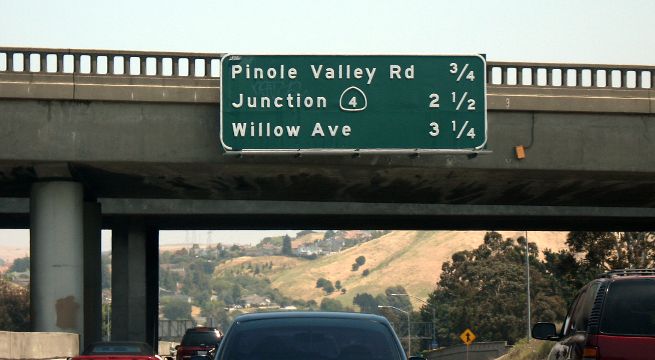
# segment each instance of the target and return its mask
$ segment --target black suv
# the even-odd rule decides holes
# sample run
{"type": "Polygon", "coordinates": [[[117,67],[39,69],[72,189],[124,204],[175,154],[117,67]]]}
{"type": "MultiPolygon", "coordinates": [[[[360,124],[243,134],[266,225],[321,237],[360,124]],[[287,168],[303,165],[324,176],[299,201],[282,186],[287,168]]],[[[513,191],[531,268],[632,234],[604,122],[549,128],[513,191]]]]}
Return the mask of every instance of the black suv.
{"type": "Polygon", "coordinates": [[[589,360],[624,359],[631,359],[635,360],[655,358],[655,270],[624,269],[608,272],[584,286],[577,294],[568,312],[560,333],[556,332],[555,324],[549,323],[538,323],[533,327],[532,336],[537,339],[558,341],[549,354],[548,360],[581,359],[589,360]]]}
{"type": "Polygon", "coordinates": [[[211,355],[218,347],[223,335],[218,329],[210,327],[196,327],[187,329],[182,339],[181,344],[176,347],[176,360],[187,360],[196,355],[211,355]]]}

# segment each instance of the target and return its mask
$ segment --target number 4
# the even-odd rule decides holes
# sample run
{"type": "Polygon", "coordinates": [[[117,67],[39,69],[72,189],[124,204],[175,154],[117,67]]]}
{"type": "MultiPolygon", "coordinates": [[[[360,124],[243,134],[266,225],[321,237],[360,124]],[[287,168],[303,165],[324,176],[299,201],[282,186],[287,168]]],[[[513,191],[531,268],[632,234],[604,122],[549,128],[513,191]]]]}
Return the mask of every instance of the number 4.
{"type": "Polygon", "coordinates": [[[357,100],[355,96],[354,95],[348,103],[350,105],[354,108],[358,107],[357,106],[357,100]]]}

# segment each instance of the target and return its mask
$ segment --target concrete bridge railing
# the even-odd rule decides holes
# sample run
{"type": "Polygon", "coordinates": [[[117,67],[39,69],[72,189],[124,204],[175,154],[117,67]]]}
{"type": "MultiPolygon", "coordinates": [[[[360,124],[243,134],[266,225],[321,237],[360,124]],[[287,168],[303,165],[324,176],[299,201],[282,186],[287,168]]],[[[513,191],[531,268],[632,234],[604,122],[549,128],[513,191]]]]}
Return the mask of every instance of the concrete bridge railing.
{"type": "MultiPolygon", "coordinates": [[[[0,48],[0,98],[8,99],[141,102],[186,103],[218,104],[220,100],[220,61],[224,53],[183,53],[68,49],[0,48]]],[[[505,111],[588,112],[655,114],[655,66],[578,64],[487,62],[487,109],[505,111]]]]}
{"type": "Polygon", "coordinates": [[[146,52],[133,51],[62,49],[22,48],[0,48],[0,72],[17,73],[66,74],[79,74],[117,76],[156,76],[218,78],[221,54],[213,53],[146,52]]]}
{"type": "MultiPolygon", "coordinates": [[[[218,78],[220,73],[220,59],[225,54],[217,53],[149,52],[104,50],[25,48],[0,48],[0,72],[18,73],[67,74],[81,74],[115,76],[156,76],[218,78]]],[[[500,62],[487,62],[487,81],[489,85],[542,87],[594,88],[635,89],[652,89],[655,83],[655,66],[582,64],[528,63],[500,62]]]]}

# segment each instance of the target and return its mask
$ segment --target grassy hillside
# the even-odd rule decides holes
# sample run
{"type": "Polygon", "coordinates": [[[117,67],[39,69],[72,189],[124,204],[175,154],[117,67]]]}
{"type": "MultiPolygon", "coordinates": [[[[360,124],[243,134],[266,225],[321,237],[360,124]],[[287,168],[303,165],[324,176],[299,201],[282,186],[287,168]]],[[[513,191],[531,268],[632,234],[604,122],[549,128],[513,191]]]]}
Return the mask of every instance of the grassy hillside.
{"type": "MultiPolygon", "coordinates": [[[[474,249],[482,243],[485,232],[481,231],[394,231],[389,234],[335,254],[312,260],[277,256],[261,257],[245,257],[234,259],[216,268],[216,274],[219,275],[227,271],[237,271],[249,263],[253,265],[273,262],[273,269],[263,274],[270,279],[274,288],[278,288],[283,294],[292,298],[321,301],[325,294],[322,290],[315,287],[317,279],[323,277],[335,283],[338,279],[347,292],[343,294],[336,292],[328,296],[338,299],[346,306],[352,306],[352,299],[356,294],[365,292],[375,295],[383,292],[389,286],[402,285],[410,294],[424,298],[432,291],[440,275],[442,263],[449,260],[454,252],[469,249],[474,249]],[[367,262],[356,271],[352,271],[352,265],[358,256],[364,256],[367,262]],[[363,276],[362,272],[368,268],[369,276],[363,276]]],[[[536,242],[541,250],[548,248],[555,250],[564,248],[565,232],[529,232],[529,241],[536,242]]],[[[519,237],[524,232],[502,232],[505,237],[519,237]]],[[[415,302],[414,307],[421,307],[420,303],[415,302]]]]}

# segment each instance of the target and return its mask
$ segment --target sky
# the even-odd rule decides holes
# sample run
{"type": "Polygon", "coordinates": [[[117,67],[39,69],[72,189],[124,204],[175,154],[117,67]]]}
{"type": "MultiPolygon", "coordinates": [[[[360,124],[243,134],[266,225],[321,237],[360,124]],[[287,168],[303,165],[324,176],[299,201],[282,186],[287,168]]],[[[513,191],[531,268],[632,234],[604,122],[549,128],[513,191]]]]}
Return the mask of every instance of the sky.
{"type": "Polygon", "coordinates": [[[397,0],[341,0],[323,1],[301,0],[258,1],[252,0],[171,1],[123,0],[102,1],[60,0],[56,1],[16,0],[0,0],[0,46],[160,51],[298,54],[458,54],[483,53],[492,61],[561,62],[650,65],[655,63],[653,15],[655,11],[655,0],[553,0],[545,1],[487,0],[483,1],[397,0]]]}
{"type": "MultiPolygon", "coordinates": [[[[156,1],[140,0],[84,1],[80,0],[0,0],[0,47],[27,47],[263,54],[485,54],[490,61],[655,65],[655,27],[653,23],[655,0],[555,0],[543,1],[491,0],[466,1],[414,0],[334,0],[330,1],[306,0],[257,1],[253,0],[156,1]]],[[[230,239],[248,243],[255,242],[265,236],[278,235],[279,231],[265,232],[218,232],[208,235],[212,239],[230,239]]],[[[170,232],[162,234],[162,242],[187,242],[195,237],[200,242],[206,241],[207,233],[170,232]]],[[[10,238],[26,241],[25,232],[0,232],[0,244],[10,238]]]]}

